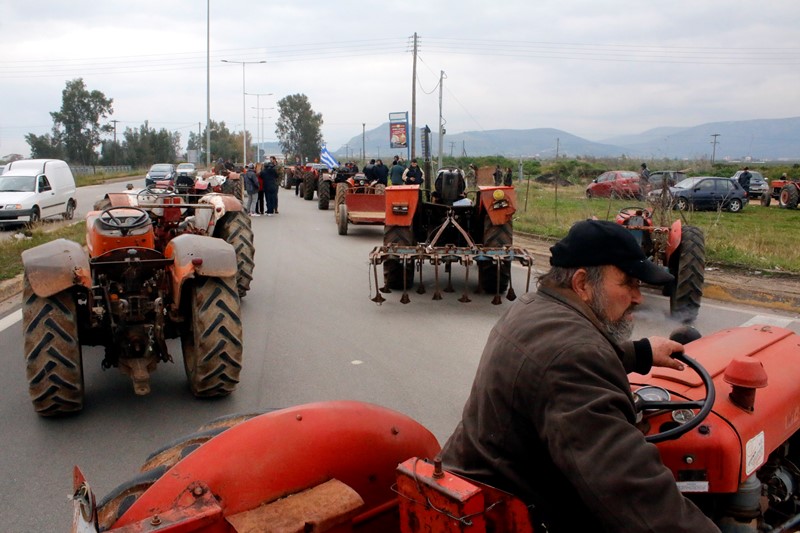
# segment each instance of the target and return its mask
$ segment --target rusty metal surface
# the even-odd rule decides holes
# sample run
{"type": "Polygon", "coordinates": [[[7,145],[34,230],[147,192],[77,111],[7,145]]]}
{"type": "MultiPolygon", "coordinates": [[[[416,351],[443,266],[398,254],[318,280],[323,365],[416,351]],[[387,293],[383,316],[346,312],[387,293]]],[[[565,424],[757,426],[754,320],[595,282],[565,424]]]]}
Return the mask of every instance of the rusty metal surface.
{"type": "Polygon", "coordinates": [[[41,297],[48,297],[75,285],[81,285],[87,288],[91,287],[91,276],[88,256],[79,243],[65,239],[58,239],[21,252],[21,256],[25,272],[34,293],[41,297]]]}

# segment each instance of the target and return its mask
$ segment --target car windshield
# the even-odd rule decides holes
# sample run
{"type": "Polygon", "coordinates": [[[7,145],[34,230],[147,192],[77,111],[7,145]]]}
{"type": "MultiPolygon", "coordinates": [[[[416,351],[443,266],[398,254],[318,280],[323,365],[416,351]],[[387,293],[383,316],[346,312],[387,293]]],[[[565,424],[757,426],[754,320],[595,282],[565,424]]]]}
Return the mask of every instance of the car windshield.
{"type": "Polygon", "coordinates": [[[192,170],[196,167],[192,164],[188,163],[183,163],[185,164],[181,164],[176,167],[180,170],[192,170]]]}
{"type": "Polygon", "coordinates": [[[691,178],[687,178],[676,184],[674,188],[683,189],[689,189],[695,186],[703,177],[693,177],[691,178]]]}
{"type": "Polygon", "coordinates": [[[169,172],[171,169],[170,165],[166,164],[156,164],[158,165],[153,165],[150,170],[150,172],[169,172]]]}
{"type": "Polygon", "coordinates": [[[0,178],[0,191],[5,192],[33,192],[35,188],[36,176],[4,176],[0,178]]]}

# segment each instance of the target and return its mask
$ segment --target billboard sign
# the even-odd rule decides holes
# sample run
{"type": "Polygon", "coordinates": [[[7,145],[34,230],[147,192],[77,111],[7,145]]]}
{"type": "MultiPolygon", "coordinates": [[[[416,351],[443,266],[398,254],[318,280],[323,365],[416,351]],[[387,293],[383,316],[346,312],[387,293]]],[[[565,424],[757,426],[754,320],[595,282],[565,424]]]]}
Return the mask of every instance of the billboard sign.
{"type": "Polygon", "coordinates": [[[389,113],[390,127],[390,148],[408,148],[408,112],[389,113]]]}

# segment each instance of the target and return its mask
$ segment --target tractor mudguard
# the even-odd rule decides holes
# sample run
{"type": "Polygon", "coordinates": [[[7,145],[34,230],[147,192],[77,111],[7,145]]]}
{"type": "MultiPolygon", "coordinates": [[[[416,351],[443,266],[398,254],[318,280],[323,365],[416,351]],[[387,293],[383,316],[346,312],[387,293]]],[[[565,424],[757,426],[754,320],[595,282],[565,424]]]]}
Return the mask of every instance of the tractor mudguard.
{"type": "Polygon", "coordinates": [[[390,226],[403,226],[410,227],[412,223],[420,198],[419,191],[419,185],[396,185],[387,187],[385,191],[386,214],[385,225],[390,226]]]}
{"type": "Polygon", "coordinates": [[[129,207],[138,205],[137,196],[133,194],[126,192],[121,192],[117,193],[108,193],[104,196],[110,203],[110,207],[129,207]]]}
{"type": "Polygon", "coordinates": [[[190,234],[183,234],[177,236],[170,241],[165,250],[165,257],[173,259],[171,271],[174,298],[174,302],[180,302],[180,293],[184,282],[196,274],[202,276],[223,278],[236,276],[237,270],[237,261],[235,249],[224,240],[212,237],[190,234]]]}
{"type": "Polygon", "coordinates": [[[88,256],[80,244],[66,239],[61,238],[24,251],[21,255],[25,274],[29,281],[33,292],[40,297],[49,297],[75,285],[79,285],[90,289],[92,285],[90,268],[88,256]]]}
{"type": "Polygon", "coordinates": [[[223,194],[211,193],[200,198],[200,203],[209,203],[215,206],[218,211],[222,207],[222,213],[218,212],[215,218],[218,219],[227,212],[242,211],[243,207],[239,200],[229,194],[223,194]]]}
{"type": "Polygon", "coordinates": [[[666,250],[666,256],[667,264],[669,264],[669,260],[680,244],[682,239],[682,227],[681,220],[677,219],[672,224],[670,228],[666,250]]]}
{"type": "Polygon", "coordinates": [[[135,501],[113,526],[113,530],[157,515],[166,516],[189,484],[206,485],[222,507],[226,517],[257,508],[261,505],[334,479],[346,484],[361,496],[365,504],[359,511],[362,517],[397,498],[391,487],[396,481],[395,470],[398,464],[410,457],[432,458],[441,450],[435,436],[418,422],[398,412],[374,405],[355,401],[335,401],[309,404],[263,414],[236,425],[208,441],[175,465],[135,501]]]}
{"type": "Polygon", "coordinates": [[[500,226],[511,221],[516,210],[516,201],[515,188],[508,186],[480,186],[479,191],[481,208],[486,211],[493,225],[500,226]]]}

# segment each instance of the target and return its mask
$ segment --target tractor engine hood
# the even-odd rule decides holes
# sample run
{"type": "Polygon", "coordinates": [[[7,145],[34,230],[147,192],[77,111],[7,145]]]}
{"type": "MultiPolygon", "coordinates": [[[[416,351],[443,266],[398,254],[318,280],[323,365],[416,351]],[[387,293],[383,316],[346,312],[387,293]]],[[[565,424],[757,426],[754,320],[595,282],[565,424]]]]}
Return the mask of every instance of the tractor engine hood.
{"type": "MultiPolygon", "coordinates": [[[[663,462],[673,473],[681,490],[685,492],[736,492],[739,485],[765,463],[769,454],[792,436],[800,427],[800,343],[793,331],[773,326],[758,325],[724,330],[687,344],[685,351],[705,368],[713,379],[716,390],[716,400],[711,413],[700,425],[681,437],[657,444],[663,462]],[[741,402],[742,392],[752,400],[751,406],[741,402]]],[[[658,367],[643,377],[632,374],[630,378],[633,390],[647,385],[665,388],[674,400],[701,400],[706,394],[699,376],[688,369],[681,371],[658,367]]],[[[653,434],[678,424],[672,412],[646,417],[641,426],[646,433],[653,434]]]]}

